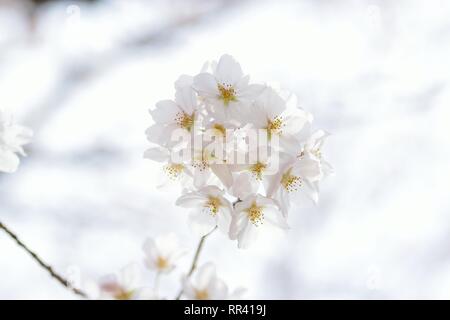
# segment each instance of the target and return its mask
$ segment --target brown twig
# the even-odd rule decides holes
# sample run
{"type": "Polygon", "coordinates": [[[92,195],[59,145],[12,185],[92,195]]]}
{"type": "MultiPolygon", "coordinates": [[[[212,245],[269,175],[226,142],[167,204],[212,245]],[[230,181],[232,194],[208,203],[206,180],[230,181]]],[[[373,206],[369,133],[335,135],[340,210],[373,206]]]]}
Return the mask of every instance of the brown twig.
{"type": "Polygon", "coordinates": [[[70,290],[74,293],[84,298],[89,298],[83,291],[72,286],[70,282],[59,274],[53,270],[51,266],[43,261],[37,254],[30,249],[20,240],[16,234],[9,229],[0,221],[0,229],[4,230],[18,245],[22,248],[43,268],[49,273],[51,277],[52,277],[65,287],[70,290]]]}
{"type": "MultiPolygon", "coordinates": [[[[217,228],[217,225],[214,229],[207,234],[201,237],[194,256],[190,269],[187,275],[187,278],[189,278],[197,268],[197,264],[200,254],[201,251],[204,245],[204,243],[207,237],[214,232],[217,228]]],[[[176,300],[180,300],[184,290],[182,289],[181,289],[178,294],[176,298],[176,300]]]]}

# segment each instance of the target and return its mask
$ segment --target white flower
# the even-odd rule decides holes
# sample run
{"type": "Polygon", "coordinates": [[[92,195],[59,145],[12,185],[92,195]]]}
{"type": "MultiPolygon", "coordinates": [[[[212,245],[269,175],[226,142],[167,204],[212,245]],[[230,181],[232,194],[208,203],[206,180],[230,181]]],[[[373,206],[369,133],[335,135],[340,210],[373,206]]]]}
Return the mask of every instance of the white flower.
{"type": "Polygon", "coordinates": [[[252,123],[256,129],[263,129],[267,131],[268,140],[271,141],[273,136],[277,136],[281,148],[286,152],[293,152],[297,151],[299,144],[296,136],[306,124],[312,122],[312,116],[303,110],[293,106],[287,108],[285,100],[273,89],[269,87],[264,90],[264,91],[255,101],[248,121],[252,123]]]}
{"type": "Polygon", "coordinates": [[[141,276],[140,271],[136,263],[132,263],[123,268],[116,274],[111,274],[104,277],[100,280],[100,289],[103,297],[108,298],[119,300],[133,300],[137,299],[139,290],[139,284],[141,280],[141,276]]]}
{"type": "Polygon", "coordinates": [[[146,266],[150,269],[159,272],[164,273],[168,273],[174,269],[176,261],[182,256],[184,252],[179,246],[178,239],[175,234],[172,233],[167,235],[158,237],[155,239],[147,238],[143,246],[143,250],[146,256],[144,261],[146,266]]]}
{"type": "Polygon", "coordinates": [[[321,169],[321,165],[319,160],[311,154],[307,152],[302,154],[298,157],[287,160],[281,167],[280,171],[276,175],[272,176],[268,187],[267,194],[269,197],[273,197],[277,199],[284,215],[287,216],[291,201],[299,205],[304,204],[306,200],[310,200],[317,204],[318,200],[318,191],[319,193],[317,182],[323,177],[323,173],[321,169]]]}
{"type": "Polygon", "coordinates": [[[173,182],[179,183],[184,186],[188,185],[191,181],[193,177],[190,166],[186,164],[181,161],[173,161],[172,153],[172,149],[167,148],[163,147],[153,147],[146,150],[144,154],[144,158],[163,163],[162,170],[163,175],[162,182],[160,187],[167,185],[173,182]]]}
{"type": "Polygon", "coordinates": [[[248,248],[252,242],[256,240],[257,236],[260,231],[268,226],[274,226],[283,229],[287,229],[289,228],[285,219],[281,213],[276,203],[272,199],[258,195],[251,195],[242,200],[242,201],[235,204],[230,230],[230,238],[233,240],[238,240],[238,248],[248,248]]]}
{"type": "Polygon", "coordinates": [[[217,225],[223,233],[228,233],[230,225],[232,208],[230,202],[224,198],[224,191],[215,186],[206,186],[197,191],[188,193],[178,198],[176,204],[179,206],[193,209],[189,217],[190,224],[193,230],[202,236],[207,234],[213,230],[217,225]]]}
{"type": "Polygon", "coordinates": [[[300,155],[307,153],[311,154],[315,158],[320,161],[322,171],[324,176],[327,176],[333,173],[333,169],[330,163],[325,160],[322,153],[322,148],[324,144],[326,139],[331,135],[323,130],[318,130],[313,132],[307,140],[303,149],[300,155]]]}
{"type": "Polygon", "coordinates": [[[204,72],[194,77],[193,84],[194,88],[198,93],[213,109],[214,113],[224,115],[239,120],[242,113],[249,111],[249,107],[254,98],[263,90],[264,86],[253,84],[249,84],[249,76],[244,76],[240,65],[236,62],[232,56],[228,55],[223,55],[213,70],[212,74],[204,72]]]}
{"type": "Polygon", "coordinates": [[[18,125],[13,122],[12,117],[7,115],[0,110],[0,172],[12,173],[16,171],[19,165],[20,161],[17,153],[25,157],[25,153],[22,146],[30,142],[32,135],[32,131],[25,127],[18,125]]]}
{"type": "Polygon", "coordinates": [[[217,277],[216,271],[214,265],[211,263],[206,263],[195,271],[195,272],[191,277],[184,280],[183,293],[185,298],[189,300],[224,300],[229,298],[229,294],[227,285],[223,281],[217,277]]]}
{"type": "Polygon", "coordinates": [[[190,134],[194,130],[198,114],[197,113],[197,98],[195,92],[188,86],[186,87],[180,87],[176,92],[175,97],[175,101],[169,100],[163,100],[158,102],[155,109],[150,111],[151,116],[155,122],[155,124],[147,129],[146,134],[149,141],[164,146],[174,146],[178,141],[172,141],[172,133],[177,129],[181,129],[190,134]]]}

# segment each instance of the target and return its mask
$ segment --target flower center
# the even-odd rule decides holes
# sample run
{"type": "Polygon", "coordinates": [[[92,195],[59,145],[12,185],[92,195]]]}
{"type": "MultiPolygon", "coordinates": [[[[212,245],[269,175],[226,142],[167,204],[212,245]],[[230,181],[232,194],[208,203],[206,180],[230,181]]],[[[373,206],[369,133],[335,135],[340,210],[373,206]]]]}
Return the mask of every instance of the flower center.
{"type": "Polygon", "coordinates": [[[215,216],[218,212],[219,208],[222,206],[222,202],[221,201],[218,197],[210,196],[209,195],[208,200],[205,205],[205,206],[209,211],[212,216],[215,216]]]}
{"type": "Polygon", "coordinates": [[[134,294],[134,291],[132,290],[128,291],[123,289],[120,289],[114,296],[115,299],[118,300],[131,300],[134,294]]]}
{"type": "Polygon", "coordinates": [[[281,184],[285,189],[286,191],[291,192],[296,191],[301,187],[303,183],[301,178],[297,176],[291,174],[291,169],[290,169],[285,173],[283,174],[281,180],[281,184]]]}
{"type": "Polygon", "coordinates": [[[158,269],[161,270],[167,269],[169,267],[169,263],[168,263],[167,259],[163,258],[165,257],[158,256],[156,263],[158,269]]]}
{"type": "Polygon", "coordinates": [[[311,153],[319,159],[323,158],[322,157],[322,154],[320,148],[316,148],[318,149],[311,150],[311,153]]]}
{"type": "Polygon", "coordinates": [[[195,298],[198,300],[207,300],[209,298],[209,294],[207,290],[205,289],[203,290],[195,290],[195,298]]]}
{"type": "Polygon", "coordinates": [[[201,152],[197,153],[197,154],[194,158],[192,166],[202,171],[207,170],[210,166],[210,164],[213,164],[217,159],[213,151],[209,150],[205,147],[201,152]]]}
{"type": "Polygon", "coordinates": [[[263,209],[263,207],[261,206],[259,206],[255,203],[257,202],[253,202],[251,206],[246,210],[249,220],[256,226],[261,225],[264,218],[263,209]]]}
{"type": "Polygon", "coordinates": [[[262,179],[262,175],[265,170],[267,166],[266,164],[259,162],[256,163],[250,167],[250,170],[257,180],[261,180],[262,179]]]}
{"type": "Polygon", "coordinates": [[[281,130],[284,125],[283,121],[281,117],[277,116],[272,120],[268,119],[267,124],[267,131],[269,140],[271,139],[272,135],[272,134],[276,133],[281,134],[282,132],[282,130],[281,130]]]}
{"type": "Polygon", "coordinates": [[[171,164],[165,165],[163,169],[166,173],[170,179],[174,180],[178,179],[183,172],[184,168],[184,166],[183,164],[179,164],[173,163],[171,164]]]}
{"type": "Polygon", "coordinates": [[[180,127],[185,129],[190,132],[194,124],[194,114],[190,115],[184,112],[178,112],[175,118],[176,123],[177,123],[180,127]]]}
{"type": "Polygon", "coordinates": [[[226,130],[224,126],[218,123],[217,123],[213,125],[213,129],[220,135],[225,136],[226,130]]]}
{"type": "Polygon", "coordinates": [[[227,105],[232,101],[236,101],[236,95],[235,90],[231,85],[223,83],[224,84],[218,84],[218,89],[220,93],[219,98],[223,100],[224,104],[227,105]]]}

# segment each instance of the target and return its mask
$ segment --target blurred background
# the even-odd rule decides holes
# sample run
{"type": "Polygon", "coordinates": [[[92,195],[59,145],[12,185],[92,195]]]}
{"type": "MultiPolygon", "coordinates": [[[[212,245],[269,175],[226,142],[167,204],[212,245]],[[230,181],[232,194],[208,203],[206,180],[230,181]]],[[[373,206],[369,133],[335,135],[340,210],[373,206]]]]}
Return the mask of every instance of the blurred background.
{"type": "MultiPolygon", "coordinates": [[[[198,240],[188,230],[184,210],[173,205],[178,191],[156,189],[158,165],[141,157],[148,144],[143,131],[152,123],[148,111],[158,100],[173,97],[173,82],[181,74],[196,74],[206,60],[217,59],[225,52],[234,56],[254,81],[273,81],[298,94],[303,107],[315,115],[315,125],[332,132],[324,156],[334,165],[336,174],[324,181],[319,206],[291,211],[289,234],[264,234],[250,250],[242,251],[218,232],[210,237],[200,260],[216,262],[219,275],[233,288],[240,286],[247,287],[246,299],[377,299],[450,298],[450,62],[450,1],[316,0],[302,1],[146,0],[52,1],[0,0],[0,107],[14,112],[18,121],[34,129],[35,137],[17,174],[0,176],[0,218],[58,271],[88,287],[104,274],[114,272],[132,261],[142,261],[141,246],[145,238],[175,231],[189,250],[175,275],[161,279],[161,295],[172,298],[178,290],[181,273],[186,271],[198,240]]],[[[77,298],[46,274],[28,255],[0,231],[0,299],[77,298]]],[[[145,284],[152,285],[153,275],[144,272],[145,284]]]]}

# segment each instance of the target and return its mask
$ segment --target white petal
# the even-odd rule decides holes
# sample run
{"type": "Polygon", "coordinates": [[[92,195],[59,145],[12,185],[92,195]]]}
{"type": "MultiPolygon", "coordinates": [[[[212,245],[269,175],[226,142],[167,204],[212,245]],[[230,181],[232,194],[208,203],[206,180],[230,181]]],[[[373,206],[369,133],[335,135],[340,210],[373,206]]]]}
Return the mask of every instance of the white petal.
{"type": "Polygon", "coordinates": [[[301,144],[300,143],[295,136],[291,135],[286,135],[284,134],[279,137],[279,142],[281,149],[281,150],[294,156],[300,153],[301,148],[301,144]]]}
{"type": "Polygon", "coordinates": [[[194,173],[194,185],[196,188],[200,188],[204,186],[207,183],[211,173],[209,169],[199,169],[195,168],[194,173]]]}
{"type": "Polygon", "coordinates": [[[148,140],[151,142],[161,145],[166,145],[170,142],[172,133],[178,127],[175,125],[166,125],[158,123],[156,123],[150,127],[146,130],[146,135],[148,140]]]}
{"type": "Polygon", "coordinates": [[[203,265],[197,270],[197,271],[195,275],[195,284],[196,288],[201,290],[207,288],[211,282],[215,280],[216,276],[216,271],[215,266],[211,263],[207,263],[203,265]]]}
{"type": "Polygon", "coordinates": [[[174,85],[176,90],[187,87],[191,87],[193,83],[193,77],[188,75],[181,75],[177,80],[174,85]]]}
{"type": "Polygon", "coordinates": [[[211,185],[203,187],[199,191],[199,193],[206,195],[210,195],[215,197],[220,196],[224,194],[224,191],[216,186],[212,185],[211,185]]]}
{"type": "Polygon", "coordinates": [[[212,231],[217,224],[216,218],[211,215],[208,211],[200,209],[190,212],[189,219],[189,224],[193,232],[194,232],[200,236],[203,236],[207,234],[212,231]]]}
{"type": "Polygon", "coordinates": [[[189,193],[181,196],[177,199],[175,205],[187,208],[191,208],[202,207],[206,201],[206,198],[202,195],[195,192],[191,193],[189,193]]]}
{"type": "Polygon", "coordinates": [[[281,211],[277,208],[273,206],[272,207],[268,207],[264,208],[264,216],[265,222],[266,222],[274,226],[278,227],[282,229],[289,229],[288,223],[287,222],[284,216],[281,211]]]}
{"type": "Polygon", "coordinates": [[[210,165],[212,171],[220,180],[224,185],[226,188],[230,188],[232,186],[233,182],[233,177],[230,170],[228,165],[223,164],[219,164],[215,165],[210,165]]]}
{"type": "Polygon", "coordinates": [[[232,216],[232,218],[230,226],[229,236],[231,240],[236,240],[241,232],[242,232],[249,222],[249,220],[246,213],[242,211],[238,212],[235,211],[232,216]]]}
{"type": "Polygon", "coordinates": [[[257,239],[258,233],[259,228],[257,227],[252,223],[248,222],[244,229],[241,231],[238,237],[238,248],[245,249],[246,249],[257,239]]]}
{"type": "Polygon", "coordinates": [[[295,110],[291,110],[284,115],[285,118],[284,123],[283,132],[285,132],[289,134],[297,134],[302,131],[305,125],[309,124],[310,117],[308,113],[303,110],[299,109],[293,109],[295,110]]]}
{"type": "Polygon", "coordinates": [[[279,188],[280,188],[281,184],[281,180],[283,172],[280,169],[280,172],[276,174],[270,175],[265,177],[265,183],[266,193],[268,197],[272,197],[279,188]]]}
{"type": "Polygon", "coordinates": [[[208,287],[208,289],[207,289],[210,294],[210,300],[223,300],[227,299],[228,295],[228,288],[226,284],[220,279],[216,278],[214,282],[213,280],[208,287]]]}
{"type": "Polygon", "coordinates": [[[132,290],[137,288],[141,279],[141,275],[140,273],[139,266],[135,263],[131,263],[119,271],[118,280],[118,281],[121,286],[127,290],[132,290]]]}
{"type": "Polygon", "coordinates": [[[218,63],[214,74],[216,78],[221,82],[232,85],[236,84],[243,77],[243,73],[240,64],[231,56],[226,54],[221,56],[218,63]]]}
{"type": "Polygon", "coordinates": [[[230,230],[230,226],[232,218],[230,209],[227,207],[222,207],[217,214],[217,225],[220,231],[221,230],[224,234],[228,234],[230,230]]]}
{"type": "Polygon", "coordinates": [[[181,110],[175,102],[171,100],[163,100],[156,103],[156,108],[153,110],[149,111],[153,119],[156,123],[168,124],[169,123],[174,123],[177,115],[181,110]]]}
{"type": "Polygon", "coordinates": [[[320,161],[312,158],[307,155],[305,157],[297,161],[294,165],[292,170],[292,174],[302,177],[304,179],[311,181],[316,181],[321,179],[323,175],[321,168],[320,161]]]}
{"type": "Polygon", "coordinates": [[[196,95],[194,91],[191,87],[186,87],[184,88],[178,89],[175,95],[178,106],[182,108],[184,112],[188,114],[188,115],[192,115],[196,109],[197,107],[197,99],[196,95]]]}
{"type": "Polygon", "coordinates": [[[234,182],[232,187],[231,190],[232,195],[240,199],[243,199],[249,195],[256,192],[259,186],[258,182],[254,179],[252,179],[250,174],[246,172],[238,175],[234,182]]]}
{"type": "Polygon", "coordinates": [[[276,117],[281,115],[286,108],[286,104],[285,102],[276,91],[269,87],[267,87],[258,98],[256,104],[261,104],[265,109],[267,114],[270,119],[274,119],[276,117]]]}
{"type": "Polygon", "coordinates": [[[207,73],[200,73],[200,74],[194,77],[193,86],[199,93],[200,95],[210,97],[216,97],[219,93],[216,80],[215,79],[211,74],[207,73]]]}
{"type": "Polygon", "coordinates": [[[255,99],[263,92],[266,87],[262,85],[254,84],[252,84],[247,86],[240,89],[238,93],[240,99],[250,100],[254,100],[255,99]]]}

